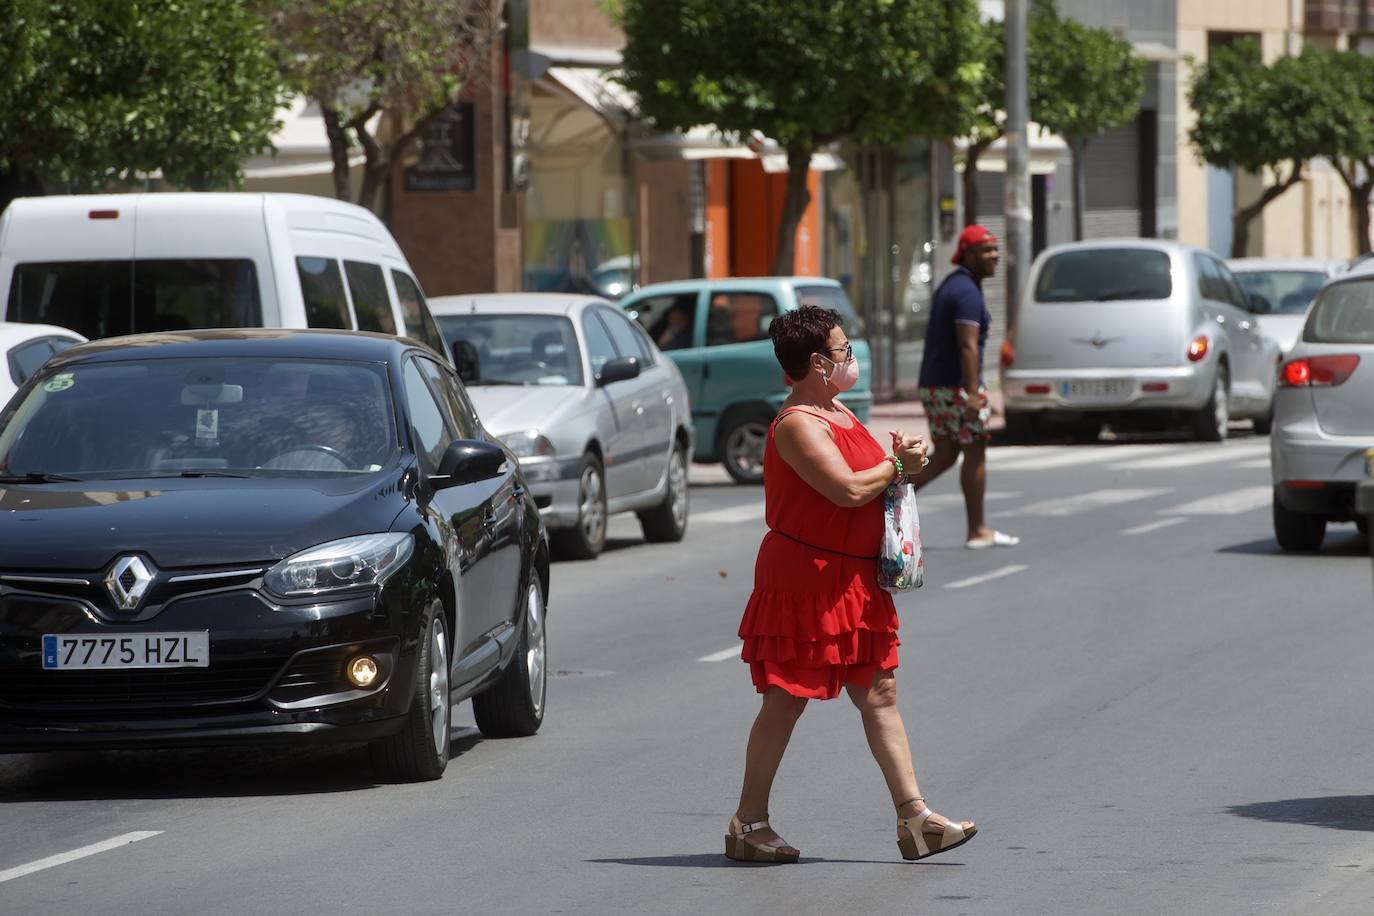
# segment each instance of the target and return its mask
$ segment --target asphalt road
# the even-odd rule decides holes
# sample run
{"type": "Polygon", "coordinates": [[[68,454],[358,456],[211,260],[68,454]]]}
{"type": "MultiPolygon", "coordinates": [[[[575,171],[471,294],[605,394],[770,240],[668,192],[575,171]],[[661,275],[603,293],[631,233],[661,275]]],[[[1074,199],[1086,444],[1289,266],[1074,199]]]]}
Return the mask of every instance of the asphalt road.
{"type": "Polygon", "coordinates": [[[1374,908],[1374,651],[1374,601],[1366,542],[1349,526],[1334,526],[1320,555],[1282,556],[1270,535],[1267,441],[1243,435],[1220,447],[1168,441],[994,450],[989,481],[993,521],[1025,539],[1015,550],[964,551],[963,511],[952,475],[921,495],[928,585],[897,601],[903,621],[899,689],[924,794],[941,813],[978,821],[979,835],[965,847],[919,865],[900,862],[886,793],[849,702],[813,703],[802,719],[774,790],[773,821],[804,854],[800,865],[764,868],[727,863],[721,837],[737,798],[744,741],[757,704],[734,638],[762,528],[761,490],[731,486],[713,469],[695,469],[690,533],[681,545],[645,545],[631,516],[614,523],[610,548],[598,561],[555,565],[549,619],[552,679],[545,729],[531,740],[483,740],[460,706],[449,769],[440,783],[375,784],[361,748],[23,755],[0,758],[0,914],[672,913],[1193,914],[1368,913],[1374,908]],[[90,853],[55,865],[48,857],[90,853]]]}

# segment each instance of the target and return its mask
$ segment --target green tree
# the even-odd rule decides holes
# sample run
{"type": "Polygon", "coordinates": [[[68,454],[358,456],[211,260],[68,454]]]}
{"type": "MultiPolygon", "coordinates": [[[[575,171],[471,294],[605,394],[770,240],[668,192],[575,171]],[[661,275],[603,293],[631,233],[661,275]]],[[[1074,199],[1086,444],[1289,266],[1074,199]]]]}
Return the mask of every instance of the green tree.
{"type": "Polygon", "coordinates": [[[0,24],[0,170],[14,180],[36,180],[48,187],[83,190],[130,185],[158,171],[169,184],[196,189],[236,185],[246,156],[269,149],[280,85],[265,46],[260,21],[235,0],[181,0],[174,4],[133,0],[12,0],[0,24]]]}
{"type": "Polygon", "coordinates": [[[789,173],[773,272],[793,271],[795,230],[811,198],[805,182],[812,154],[819,148],[845,137],[876,144],[895,143],[916,134],[940,138],[962,135],[987,66],[974,45],[981,39],[974,0],[697,0],[621,0],[618,19],[627,36],[620,79],[639,99],[639,113],[660,130],[684,130],[711,123],[723,132],[747,136],[756,131],[773,138],[787,153],[789,173]]]}
{"type": "Polygon", "coordinates": [[[1083,239],[1083,221],[1086,199],[1084,160],[1089,142],[1101,133],[1125,125],[1137,117],[1143,92],[1143,62],[1134,56],[1131,44],[1102,29],[1088,27],[1069,18],[1058,17],[1052,8],[1037,19],[1032,45],[1038,61],[1030,66],[1029,85],[1032,117],[1044,128],[1063,137],[1070,146],[1073,178],[1073,226],[1075,239],[1083,239]]]}
{"type": "Polygon", "coordinates": [[[351,200],[349,152],[360,148],[364,156],[360,186],[355,202],[377,212],[381,189],[393,165],[400,162],[428,127],[489,71],[492,45],[502,30],[504,0],[257,0],[257,8],[265,15],[279,70],[291,89],[304,95],[319,105],[331,151],[336,198],[351,200]]]}
{"type": "Polygon", "coordinates": [[[1244,256],[1248,247],[1250,222],[1269,204],[1302,179],[1303,166],[1313,157],[1335,155],[1352,144],[1350,111],[1356,100],[1337,85],[1323,82],[1331,77],[1332,60],[1321,52],[1307,51],[1300,55],[1279,58],[1271,65],[1264,65],[1257,43],[1246,38],[1213,51],[1207,62],[1195,71],[1188,98],[1198,118],[1189,138],[1200,160],[1221,168],[1237,167],[1256,174],[1272,173],[1273,180],[1254,201],[1237,205],[1232,214],[1232,257],[1244,256]]]}
{"type": "Polygon", "coordinates": [[[1374,58],[1354,51],[1326,52],[1308,63],[1313,69],[1323,71],[1313,75],[1322,80],[1320,86],[1340,95],[1327,106],[1333,114],[1332,127],[1337,133],[1338,148],[1327,152],[1349,190],[1358,252],[1362,255],[1371,251],[1370,203],[1374,190],[1374,58]]]}

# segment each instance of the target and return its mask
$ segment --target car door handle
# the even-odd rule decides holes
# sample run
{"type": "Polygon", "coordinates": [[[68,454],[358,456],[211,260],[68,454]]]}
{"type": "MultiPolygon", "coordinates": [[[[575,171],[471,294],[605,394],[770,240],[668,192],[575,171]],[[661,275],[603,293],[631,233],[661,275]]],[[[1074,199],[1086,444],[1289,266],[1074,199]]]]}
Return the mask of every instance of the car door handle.
{"type": "Polygon", "coordinates": [[[482,516],[481,523],[484,528],[489,528],[494,527],[497,523],[497,517],[493,510],[488,509],[482,516]]]}
{"type": "Polygon", "coordinates": [[[523,499],[527,492],[525,487],[517,483],[513,488],[513,497],[517,500],[523,499]]]}
{"type": "Polygon", "coordinates": [[[1239,323],[1239,327],[1243,330],[1250,330],[1252,327],[1251,321],[1243,320],[1239,323]]]}
{"type": "Polygon", "coordinates": [[[1225,325],[1226,320],[1225,316],[1219,314],[1215,316],[1216,323],[1225,325]]]}

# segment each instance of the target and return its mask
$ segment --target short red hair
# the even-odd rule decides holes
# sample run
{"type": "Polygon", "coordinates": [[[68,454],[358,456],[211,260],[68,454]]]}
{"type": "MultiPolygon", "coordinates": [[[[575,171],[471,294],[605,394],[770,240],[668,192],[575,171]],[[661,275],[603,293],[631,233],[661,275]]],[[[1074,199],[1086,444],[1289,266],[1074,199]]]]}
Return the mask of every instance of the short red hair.
{"type": "Polygon", "coordinates": [[[790,379],[798,382],[805,377],[809,369],[810,356],[823,350],[827,343],[832,329],[842,325],[842,317],[838,311],[805,304],[797,309],[788,311],[773,320],[769,327],[769,333],[773,343],[775,357],[790,379]]]}

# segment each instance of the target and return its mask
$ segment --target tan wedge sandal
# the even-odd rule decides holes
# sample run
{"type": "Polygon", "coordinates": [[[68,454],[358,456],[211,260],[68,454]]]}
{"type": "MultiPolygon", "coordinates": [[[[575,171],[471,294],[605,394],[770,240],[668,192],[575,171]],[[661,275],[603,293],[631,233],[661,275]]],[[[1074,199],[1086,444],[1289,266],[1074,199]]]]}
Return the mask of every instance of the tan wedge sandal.
{"type": "Polygon", "coordinates": [[[744,823],[736,816],[731,819],[729,831],[725,836],[725,856],[736,861],[783,863],[794,863],[798,861],[800,852],[775,835],[776,839],[768,842],[775,844],[755,843],[745,838],[752,833],[772,828],[767,819],[751,823],[744,823]]]}
{"type": "Polygon", "coordinates": [[[973,822],[967,821],[958,823],[950,822],[944,825],[928,824],[931,817],[936,816],[924,803],[924,799],[913,799],[922,803],[921,810],[911,818],[899,818],[897,822],[899,830],[906,829],[910,835],[898,838],[899,849],[904,860],[919,860],[961,846],[974,836],[977,830],[973,822]]]}

